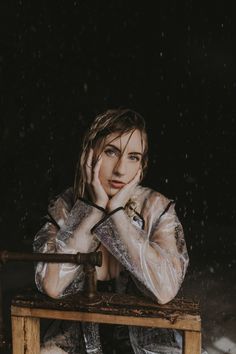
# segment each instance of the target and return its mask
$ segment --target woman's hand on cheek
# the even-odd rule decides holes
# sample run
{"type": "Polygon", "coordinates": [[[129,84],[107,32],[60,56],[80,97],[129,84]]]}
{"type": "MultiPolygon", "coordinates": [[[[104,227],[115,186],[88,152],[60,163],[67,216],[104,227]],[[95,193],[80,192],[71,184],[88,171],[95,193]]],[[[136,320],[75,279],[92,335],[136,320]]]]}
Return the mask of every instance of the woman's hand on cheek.
{"type": "Polygon", "coordinates": [[[107,205],[109,199],[100,181],[99,176],[99,172],[101,165],[102,161],[102,157],[99,157],[94,167],[93,166],[92,161],[93,163],[93,150],[91,149],[89,153],[88,159],[86,165],[86,176],[87,188],[91,199],[93,203],[102,207],[105,209],[107,205]]]}
{"type": "Polygon", "coordinates": [[[133,179],[116,193],[109,201],[107,205],[108,212],[109,211],[111,211],[119,207],[125,207],[126,204],[132,195],[136,187],[140,181],[141,175],[141,169],[139,169],[137,173],[133,179]]]}

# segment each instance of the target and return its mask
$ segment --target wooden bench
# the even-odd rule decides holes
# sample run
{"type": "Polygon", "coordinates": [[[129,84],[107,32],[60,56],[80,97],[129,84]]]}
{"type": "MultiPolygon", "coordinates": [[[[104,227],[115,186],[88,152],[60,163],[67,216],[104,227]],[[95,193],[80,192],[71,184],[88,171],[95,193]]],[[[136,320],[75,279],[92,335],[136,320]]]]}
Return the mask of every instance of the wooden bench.
{"type": "Polygon", "coordinates": [[[127,295],[123,295],[107,293],[99,293],[100,297],[93,303],[78,295],[64,299],[54,300],[42,294],[35,290],[27,289],[12,300],[11,313],[13,350],[13,354],[36,354],[40,353],[40,318],[45,318],[76,321],[81,321],[114,324],[141,326],[182,330],[184,334],[183,354],[201,354],[201,322],[198,304],[192,301],[184,299],[175,299],[169,303],[164,305],[159,305],[150,300],[143,298],[127,295]]]}

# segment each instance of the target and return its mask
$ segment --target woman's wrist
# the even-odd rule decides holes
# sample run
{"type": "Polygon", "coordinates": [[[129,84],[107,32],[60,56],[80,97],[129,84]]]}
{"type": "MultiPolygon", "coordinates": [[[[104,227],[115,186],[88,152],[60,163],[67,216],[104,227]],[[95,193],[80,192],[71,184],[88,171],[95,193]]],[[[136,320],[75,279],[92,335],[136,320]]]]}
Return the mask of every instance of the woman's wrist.
{"type": "Polygon", "coordinates": [[[103,201],[95,201],[95,204],[100,207],[104,209],[105,210],[107,206],[107,203],[103,201]]]}
{"type": "Polygon", "coordinates": [[[93,233],[98,226],[99,226],[110,217],[114,214],[121,210],[124,210],[124,208],[120,206],[121,207],[118,207],[109,212],[106,213],[104,217],[97,222],[92,228],[90,231],[92,235],[93,233]]]}
{"type": "Polygon", "coordinates": [[[124,207],[121,205],[116,204],[118,203],[108,203],[106,207],[107,212],[109,213],[116,209],[120,207],[124,207]]]}
{"type": "Polygon", "coordinates": [[[80,197],[79,198],[79,199],[87,204],[88,204],[104,212],[105,212],[106,208],[106,204],[101,202],[94,202],[88,199],[87,199],[80,197]]]}

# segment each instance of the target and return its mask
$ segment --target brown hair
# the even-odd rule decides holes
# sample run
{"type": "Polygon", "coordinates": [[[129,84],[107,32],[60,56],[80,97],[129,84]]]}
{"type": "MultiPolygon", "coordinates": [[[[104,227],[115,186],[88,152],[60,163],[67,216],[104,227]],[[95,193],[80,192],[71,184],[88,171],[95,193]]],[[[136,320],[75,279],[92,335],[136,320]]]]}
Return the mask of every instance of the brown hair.
{"type": "Polygon", "coordinates": [[[96,155],[93,161],[93,165],[95,164],[99,155],[102,151],[104,146],[103,145],[106,137],[112,133],[116,132],[120,132],[120,135],[138,129],[141,133],[143,148],[143,154],[141,163],[142,165],[142,179],[146,171],[148,162],[148,144],[144,118],[138,113],[129,109],[112,109],[98,115],[87,132],[84,137],[80,159],[77,164],[74,182],[74,194],[75,200],[79,197],[84,197],[86,186],[86,180],[85,167],[90,149],[93,148],[95,152],[98,147],[96,155]]]}

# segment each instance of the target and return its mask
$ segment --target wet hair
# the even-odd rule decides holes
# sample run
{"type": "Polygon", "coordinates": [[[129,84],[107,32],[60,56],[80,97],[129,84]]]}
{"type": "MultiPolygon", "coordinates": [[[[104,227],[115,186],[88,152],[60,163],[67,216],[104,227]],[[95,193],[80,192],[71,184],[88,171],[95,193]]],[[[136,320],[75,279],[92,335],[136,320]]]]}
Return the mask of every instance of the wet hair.
{"type": "Polygon", "coordinates": [[[110,109],[103,113],[96,116],[91,126],[85,135],[82,146],[80,158],[77,164],[74,182],[74,196],[75,200],[79,197],[84,197],[86,189],[86,177],[85,168],[90,149],[94,149],[94,156],[92,164],[95,165],[99,156],[102,152],[104,147],[105,138],[109,135],[116,132],[120,133],[121,137],[124,133],[132,132],[137,129],[141,134],[141,141],[143,149],[143,153],[141,162],[142,168],[142,179],[145,174],[148,162],[148,145],[147,136],[144,118],[138,113],[130,109],[110,109]]]}

